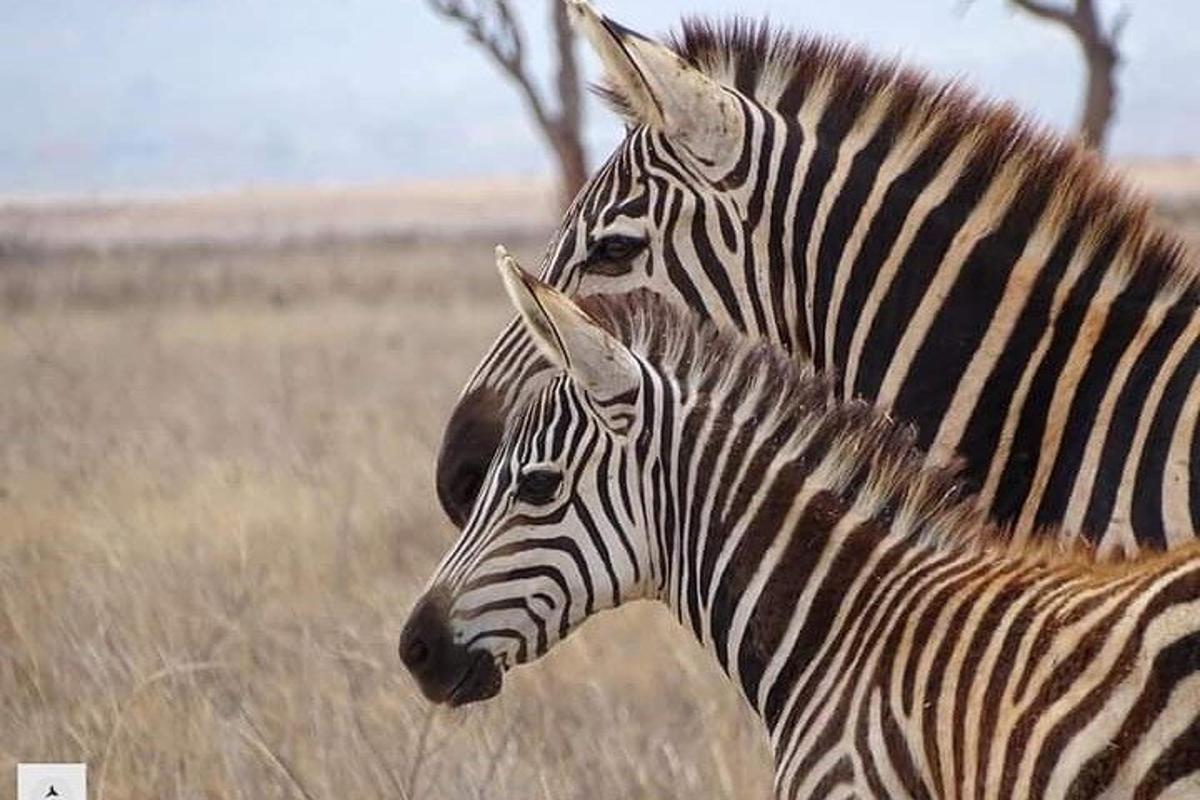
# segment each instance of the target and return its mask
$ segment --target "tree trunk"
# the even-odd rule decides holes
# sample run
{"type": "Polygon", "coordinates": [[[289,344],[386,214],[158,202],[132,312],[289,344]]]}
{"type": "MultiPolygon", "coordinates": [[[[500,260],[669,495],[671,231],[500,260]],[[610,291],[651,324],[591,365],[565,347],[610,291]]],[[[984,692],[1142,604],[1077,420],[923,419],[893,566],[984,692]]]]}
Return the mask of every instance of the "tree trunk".
{"type": "Polygon", "coordinates": [[[558,64],[556,85],[559,102],[559,114],[552,130],[546,131],[559,162],[559,197],[564,212],[588,178],[587,159],[582,139],[583,101],[581,83],[575,51],[575,34],[570,22],[567,5],[563,0],[550,0],[558,64]]]}
{"type": "Polygon", "coordinates": [[[1102,152],[1114,114],[1117,95],[1115,73],[1120,61],[1118,41],[1129,14],[1124,9],[1118,13],[1109,30],[1105,30],[1094,0],[1073,0],[1064,7],[1041,0],[1011,0],[1012,4],[1035,16],[1066,28],[1081,46],[1087,71],[1084,102],[1077,131],[1084,143],[1102,152]]]}
{"type": "Polygon", "coordinates": [[[1116,91],[1114,75],[1118,60],[1115,50],[1106,40],[1082,41],[1087,68],[1085,103],[1081,113],[1079,128],[1080,135],[1087,144],[1099,151],[1105,150],[1108,131],[1114,114],[1116,91]]]}
{"type": "Polygon", "coordinates": [[[575,52],[575,34],[570,22],[567,3],[562,0],[548,0],[557,62],[554,90],[558,101],[556,110],[546,101],[526,67],[521,30],[507,0],[491,0],[486,4],[469,5],[461,0],[427,0],[436,13],[463,25],[469,37],[483,48],[503,72],[515,83],[534,122],[556,157],[559,175],[559,198],[564,211],[588,178],[587,159],[582,136],[584,103],[582,85],[575,52]]]}
{"type": "Polygon", "coordinates": [[[571,203],[589,177],[586,161],[586,155],[577,130],[571,131],[556,130],[548,133],[552,147],[558,160],[559,172],[559,199],[564,211],[571,203]]]}

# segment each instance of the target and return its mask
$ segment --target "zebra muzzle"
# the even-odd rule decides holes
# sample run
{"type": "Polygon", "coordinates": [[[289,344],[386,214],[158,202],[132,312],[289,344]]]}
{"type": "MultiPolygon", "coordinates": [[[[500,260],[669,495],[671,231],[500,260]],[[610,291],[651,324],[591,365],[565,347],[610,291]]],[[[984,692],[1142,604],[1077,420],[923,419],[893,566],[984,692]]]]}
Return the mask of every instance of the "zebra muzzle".
{"type": "Polygon", "coordinates": [[[399,646],[400,659],[416,680],[423,694],[432,702],[457,706],[490,698],[499,692],[502,682],[502,674],[491,655],[483,650],[471,650],[454,640],[447,611],[448,603],[441,595],[431,593],[423,597],[414,608],[401,634],[399,646]]]}

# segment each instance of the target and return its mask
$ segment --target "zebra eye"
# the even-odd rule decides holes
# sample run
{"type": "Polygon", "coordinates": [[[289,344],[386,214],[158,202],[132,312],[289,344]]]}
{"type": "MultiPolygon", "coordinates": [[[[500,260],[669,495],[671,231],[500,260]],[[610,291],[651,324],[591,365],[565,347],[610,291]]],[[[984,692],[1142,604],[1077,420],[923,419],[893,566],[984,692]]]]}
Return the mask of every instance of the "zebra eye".
{"type": "Polygon", "coordinates": [[[614,276],[628,273],[631,267],[630,261],[646,247],[647,243],[645,239],[622,234],[612,234],[603,237],[594,242],[589,249],[584,266],[588,273],[614,276]]]}
{"type": "Polygon", "coordinates": [[[525,502],[535,505],[543,505],[553,500],[562,481],[562,473],[556,470],[548,469],[534,469],[520,475],[516,489],[516,497],[525,502]]]}

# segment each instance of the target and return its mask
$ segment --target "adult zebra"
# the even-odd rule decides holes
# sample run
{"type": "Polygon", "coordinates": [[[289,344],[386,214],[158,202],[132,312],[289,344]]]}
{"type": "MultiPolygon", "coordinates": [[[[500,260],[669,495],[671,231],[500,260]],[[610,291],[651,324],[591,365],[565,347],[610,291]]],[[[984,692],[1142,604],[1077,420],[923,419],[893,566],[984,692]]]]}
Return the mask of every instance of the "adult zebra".
{"type": "Polygon", "coordinates": [[[592,613],[638,598],[661,599],[713,654],[766,723],[775,753],[779,797],[1182,798],[1200,796],[1200,545],[1113,566],[1048,547],[1009,544],[991,536],[975,506],[960,501],[951,475],[921,466],[907,433],[863,403],[832,400],[827,382],[772,347],[723,332],[645,291],[574,302],[504,261],[501,267],[524,324],[558,372],[519,409],[459,540],[447,554],[401,635],[400,655],[430,699],[457,705],[490,697],[500,690],[502,670],[539,657],[592,613]]]}
{"type": "MultiPolygon", "coordinates": [[[[864,396],[915,426],[932,463],[963,462],[963,474],[993,517],[1023,535],[1049,525],[1083,532],[1105,551],[1168,547],[1191,540],[1200,522],[1200,318],[1192,266],[1122,187],[1077,146],[1033,129],[1009,110],[842,47],[736,23],[722,28],[690,21],[670,50],[597,15],[586,2],[572,0],[575,16],[605,64],[609,99],[629,123],[626,139],[574,202],[547,254],[541,278],[571,295],[647,287],[743,332],[767,339],[835,374],[840,397],[864,396]]],[[[510,409],[549,373],[521,326],[513,322],[501,335],[470,380],[446,429],[438,467],[438,496],[456,525],[465,521],[510,409]]]]}

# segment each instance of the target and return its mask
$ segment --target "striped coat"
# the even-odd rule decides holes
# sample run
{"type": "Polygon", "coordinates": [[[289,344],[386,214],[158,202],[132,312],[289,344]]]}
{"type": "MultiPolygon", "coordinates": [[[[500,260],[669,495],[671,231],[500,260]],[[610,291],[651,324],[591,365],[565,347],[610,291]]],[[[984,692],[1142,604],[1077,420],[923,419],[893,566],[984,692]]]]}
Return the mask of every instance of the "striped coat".
{"type": "MultiPolygon", "coordinates": [[[[1024,537],[1048,527],[1082,533],[1107,552],[1170,548],[1193,540],[1200,518],[1200,383],[1200,331],[1194,263],[1093,156],[1020,120],[1011,110],[838,45],[743,24],[686,23],[679,39],[664,47],[599,16],[586,2],[573,2],[579,24],[605,65],[609,100],[628,123],[626,139],[573,203],[547,253],[541,277],[571,295],[649,288],[726,326],[808,358],[832,377],[838,397],[864,397],[913,426],[931,464],[962,463],[962,474],[992,518],[1024,537]]],[[[551,373],[521,325],[504,330],[469,382],[446,430],[438,471],[439,496],[458,525],[466,519],[510,412],[551,373]]]]}
{"type": "Polygon", "coordinates": [[[579,305],[504,260],[504,275],[527,331],[556,371],[517,411],[459,540],[441,563],[401,636],[401,656],[430,699],[456,705],[489,698],[501,689],[503,671],[539,657],[593,613],[639,598],[664,602],[720,664],[763,720],[774,747],[778,797],[983,798],[1200,797],[1200,545],[1118,565],[1097,564],[1086,552],[1050,545],[1016,544],[998,537],[951,473],[924,466],[909,432],[863,403],[838,400],[827,381],[774,348],[723,332],[647,292],[586,299],[579,305]]]}

